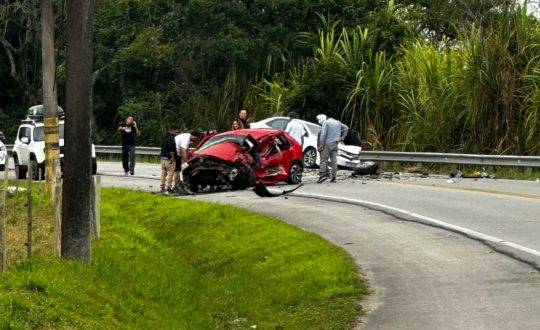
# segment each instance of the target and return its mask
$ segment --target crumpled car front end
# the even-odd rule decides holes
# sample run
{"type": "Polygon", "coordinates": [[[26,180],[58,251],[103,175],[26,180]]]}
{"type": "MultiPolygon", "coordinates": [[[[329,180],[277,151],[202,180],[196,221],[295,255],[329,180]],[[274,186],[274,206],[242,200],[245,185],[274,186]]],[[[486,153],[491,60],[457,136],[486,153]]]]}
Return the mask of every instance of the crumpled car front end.
{"type": "Polygon", "coordinates": [[[204,157],[202,156],[191,159],[187,168],[183,172],[184,185],[194,193],[209,187],[223,187],[235,189],[244,189],[255,185],[255,174],[249,165],[241,161],[230,163],[214,157],[204,157]]]}

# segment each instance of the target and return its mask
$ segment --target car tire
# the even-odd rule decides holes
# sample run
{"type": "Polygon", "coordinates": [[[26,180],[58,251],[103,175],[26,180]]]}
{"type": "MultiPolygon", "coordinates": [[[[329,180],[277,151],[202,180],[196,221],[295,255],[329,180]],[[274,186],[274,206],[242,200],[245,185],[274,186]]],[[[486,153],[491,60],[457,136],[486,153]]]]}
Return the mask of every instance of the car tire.
{"type": "Polygon", "coordinates": [[[26,179],[27,169],[19,164],[18,156],[14,155],[14,162],[15,170],[17,177],[19,180],[26,179]]]}
{"type": "Polygon", "coordinates": [[[371,161],[367,161],[365,162],[361,162],[359,166],[355,169],[354,174],[362,176],[363,175],[370,175],[377,174],[379,168],[377,163],[371,161]]]}
{"type": "Polygon", "coordinates": [[[295,161],[291,166],[289,177],[287,180],[287,183],[292,184],[298,184],[302,182],[303,171],[303,167],[301,163],[297,161],[295,161]]]}
{"type": "Polygon", "coordinates": [[[316,167],[317,151],[316,149],[312,147],[308,147],[304,152],[303,156],[303,160],[305,168],[311,168],[316,167]]]}
{"type": "Polygon", "coordinates": [[[40,181],[40,167],[38,163],[33,159],[31,157],[32,165],[32,180],[35,181],[40,181]]]}
{"type": "Polygon", "coordinates": [[[0,165],[0,171],[4,171],[5,169],[5,165],[0,165]]]}

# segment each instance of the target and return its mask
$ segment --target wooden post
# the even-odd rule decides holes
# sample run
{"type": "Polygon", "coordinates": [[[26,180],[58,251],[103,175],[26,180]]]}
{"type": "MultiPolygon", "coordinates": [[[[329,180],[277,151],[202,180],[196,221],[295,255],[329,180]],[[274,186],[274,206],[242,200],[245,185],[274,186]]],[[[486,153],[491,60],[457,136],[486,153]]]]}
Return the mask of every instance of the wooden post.
{"type": "Polygon", "coordinates": [[[55,24],[54,19],[53,4],[53,0],[41,0],[41,35],[42,57],[42,76],[43,106],[45,133],[45,173],[46,183],[45,190],[49,193],[53,193],[57,173],[56,169],[59,165],[59,127],[57,97],[56,80],[56,69],[54,39],[54,28],[55,24]]]}
{"type": "Polygon", "coordinates": [[[4,188],[2,196],[0,196],[0,273],[3,273],[7,268],[7,257],[6,234],[6,204],[8,192],[9,184],[8,176],[9,174],[8,164],[9,165],[8,161],[6,161],[4,172],[4,188]]]}
{"type": "Polygon", "coordinates": [[[15,175],[15,193],[17,199],[19,196],[19,174],[16,170],[14,171],[15,175]]]}
{"type": "MultiPolygon", "coordinates": [[[[53,200],[54,224],[54,252],[56,256],[61,256],[61,236],[62,228],[61,230],[62,216],[62,189],[61,174],[57,172],[56,181],[52,196],[53,200]]],[[[56,170],[59,172],[59,169],[56,170]]]]}
{"type": "Polygon", "coordinates": [[[32,181],[33,161],[31,160],[28,167],[28,176],[27,199],[27,216],[28,220],[27,225],[27,244],[26,242],[27,250],[27,258],[30,258],[32,254],[32,232],[33,228],[32,209],[32,201],[33,203],[32,194],[32,181]]]}
{"type": "Polygon", "coordinates": [[[100,206],[101,184],[101,176],[95,175],[93,181],[93,190],[92,188],[93,196],[93,217],[92,226],[94,239],[100,239],[100,206]]]}

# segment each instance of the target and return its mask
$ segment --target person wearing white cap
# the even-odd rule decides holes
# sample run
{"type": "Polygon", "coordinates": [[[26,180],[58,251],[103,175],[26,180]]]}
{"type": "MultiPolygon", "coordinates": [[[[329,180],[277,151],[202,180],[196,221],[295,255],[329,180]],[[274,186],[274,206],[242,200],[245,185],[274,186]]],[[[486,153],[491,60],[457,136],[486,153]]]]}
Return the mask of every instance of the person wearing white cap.
{"type": "Polygon", "coordinates": [[[336,182],[337,168],[337,160],[338,146],[339,142],[344,140],[348,132],[348,127],[340,122],[332,118],[327,118],[326,115],[321,114],[316,117],[322,128],[318,141],[318,149],[321,153],[321,157],[318,183],[321,183],[325,181],[330,177],[332,182],[336,182]],[[330,158],[330,167],[328,162],[330,158]],[[331,172],[329,171],[329,167],[331,168],[331,172]]]}

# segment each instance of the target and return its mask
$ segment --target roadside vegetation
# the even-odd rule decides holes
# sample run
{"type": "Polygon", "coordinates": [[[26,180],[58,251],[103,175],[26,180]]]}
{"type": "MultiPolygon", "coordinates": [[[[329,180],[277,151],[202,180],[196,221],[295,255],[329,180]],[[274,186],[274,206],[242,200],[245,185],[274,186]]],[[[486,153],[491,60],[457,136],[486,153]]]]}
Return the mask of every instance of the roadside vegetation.
{"type": "MultiPolygon", "coordinates": [[[[309,328],[346,329],[360,313],[355,304],[366,291],[362,280],[357,277],[352,259],[340,249],[312,234],[306,233],[280,221],[231,207],[168,198],[144,193],[115,189],[105,189],[102,198],[102,239],[94,243],[92,265],[54,258],[46,253],[40,253],[28,261],[11,265],[10,269],[0,279],[0,328],[57,328],[61,327],[92,328],[247,328],[255,325],[259,328],[309,328]]],[[[24,221],[24,215],[15,216],[13,211],[10,226],[24,221]]],[[[39,203],[36,212],[44,211],[45,205],[39,203]]],[[[38,215],[35,222],[44,220],[38,215]]]]}
{"type": "MultiPolygon", "coordinates": [[[[344,121],[359,132],[366,146],[375,149],[417,151],[540,155],[540,23],[516,0],[388,0],[240,1],[193,0],[180,2],[169,0],[155,1],[95,0],[94,142],[111,144],[119,142],[116,126],[126,114],[135,114],[142,128],[141,144],[159,146],[168,124],[175,123],[184,128],[227,129],[239,108],[247,107],[255,120],[296,110],[305,119],[313,121],[316,114],[325,112],[344,121]]],[[[0,3],[0,82],[0,117],[2,129],[11,141],[28,105],[40,103],[39,20],[36,0],[0,3]]],[[[65,66],[65,1],[57,0],[56,4],[59,103],[64,104],[65,66]]]]}

